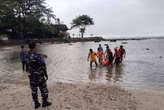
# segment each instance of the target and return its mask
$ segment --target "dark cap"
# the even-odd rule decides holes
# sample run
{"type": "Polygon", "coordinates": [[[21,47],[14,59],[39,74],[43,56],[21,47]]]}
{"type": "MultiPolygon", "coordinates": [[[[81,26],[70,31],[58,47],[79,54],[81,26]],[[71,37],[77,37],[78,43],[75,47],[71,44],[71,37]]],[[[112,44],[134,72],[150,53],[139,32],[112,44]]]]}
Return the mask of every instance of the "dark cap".
{"type": "Polygon", "coordinates": [[[28,44],[30,45],[29,46],[30,50],[34,49],[36,47],[36,43],[32,42],[28,44]]]}
{"type": "Polygon", "coordinates": [[[21,45],[22,50],[24,47],[24,45],[21,45]]]}

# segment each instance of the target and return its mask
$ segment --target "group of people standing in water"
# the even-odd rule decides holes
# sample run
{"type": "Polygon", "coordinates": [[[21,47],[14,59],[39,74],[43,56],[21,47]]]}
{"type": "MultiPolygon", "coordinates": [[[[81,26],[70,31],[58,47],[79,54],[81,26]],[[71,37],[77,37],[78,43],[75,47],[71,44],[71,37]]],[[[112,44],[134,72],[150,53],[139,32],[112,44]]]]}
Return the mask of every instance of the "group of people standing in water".
{"type": "Polygon", "coordinates": [[[124,45],[120,45],[120,48],[116,47],[114,49],[114,53],[112,52],[108,44],[105,44],[106,48],[104,52],[102,45],[101,47],[101,45],[100,43],[98,49],[97,47],[97,52],[94,52],[93,49],[89,49],[88,58],[88,62],[90,58],[90,68],[91,66],[91,69],[94,62],[97,68],[98,64],[97,61],[96,57],[97,57],[100,65],[108,66],[112,66],[114,64],[119,65],[121,62],[122,64],[122,62],[126,55],[126,52],[123,46],[124,45]]]}

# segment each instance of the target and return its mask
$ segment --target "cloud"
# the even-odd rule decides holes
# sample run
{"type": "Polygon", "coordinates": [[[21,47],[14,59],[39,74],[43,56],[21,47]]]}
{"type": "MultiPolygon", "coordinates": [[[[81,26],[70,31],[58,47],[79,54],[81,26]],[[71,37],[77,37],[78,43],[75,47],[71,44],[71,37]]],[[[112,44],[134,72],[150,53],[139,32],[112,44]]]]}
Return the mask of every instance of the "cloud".
{"type": "Polygon", "coordinates": [[[164,15],[164,1],[162,0],[100,0],[84,0],[80,1],[76,0],[47,0],[48,4],[53,8],[56,15],[69,26],[72,20],[73,19],[77,16],[81,15],[82,14],[87,14],[93,18],[95,22],[95,26],[91,26],[87,29],[87,33],[89,34],[93,33],[98,34],[107,34],[105,35],[114,34],[118,34],[116,35],[123,34],[141,34],[139,35],[148,34],[164,34],[163,30],[164,26],[164,21],[163,23],[164,15]]]}

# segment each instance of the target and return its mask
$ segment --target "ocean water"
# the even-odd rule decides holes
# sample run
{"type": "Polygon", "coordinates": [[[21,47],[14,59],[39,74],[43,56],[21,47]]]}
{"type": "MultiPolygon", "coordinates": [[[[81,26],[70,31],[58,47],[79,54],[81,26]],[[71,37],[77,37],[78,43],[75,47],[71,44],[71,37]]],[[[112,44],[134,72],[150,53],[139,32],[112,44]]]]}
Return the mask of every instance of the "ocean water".
{"type": "MultiPolygon", "coordinates": [[[[49,78],[48,83],[62,82],[75,83],[99,83],[116,85],[121,87],[145,89],[159,91],[163,91],[164,89],[164,39],[149,39],[145,40],[132,40],[124,41],[108,42],[110,41],[104,42],[90,42],[68,43],[46,44],[39,46],[40,52],[48,55],[48,58],[44,60],[46,60],[49,78]],[[119,67],[114,66],[102,66],[100,65],[96,68],[95,66],[91,69],[87,60],[88,52],[91,47],[95,52],[100,43],[105,48],[104,44],[108,44],[113,52],[113,48],[122,44],[125,48],[127,52],[127,55],[123,62],[119,67]]],[[[27,78],[21,70],[21,65],[19,59],[19,46],[14,46],[12,47],[6,47],[0,48],[0,82],[11,83],[15,82],[16,83],[23,83],[23,80],[26,80],[27,78]]]]}
{"type": "MultiPolygon", "coordinates": [[[[147,38],[156,38],[154,39],[159,38],[164,38],[164,36],[162,35],[87,35],[86,33],[85,37],[92,37],[96,36],[105,38],[106,39],[129,39],[136,38],[134,39],[147,38]]],[[[79,35],[79,37],[80,37],[80,36],[79,35]]]]}

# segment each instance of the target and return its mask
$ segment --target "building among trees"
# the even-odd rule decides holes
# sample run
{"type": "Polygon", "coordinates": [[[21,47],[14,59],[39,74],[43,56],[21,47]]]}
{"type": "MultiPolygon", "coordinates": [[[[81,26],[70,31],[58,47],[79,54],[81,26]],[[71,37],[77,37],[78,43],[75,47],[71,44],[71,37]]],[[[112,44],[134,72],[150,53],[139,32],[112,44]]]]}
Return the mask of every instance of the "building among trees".
{"type": "Polygon", "coordinates": [[[58,24],[60,23],[60,19],[55,16],[53,11],[48,7],[46,5],[45,0],[0,0],[0,36],[8,36],[9,39],[31,39],[40,38],[38,39],[46,38],[61,37],[60,34],[61,32],[65,32],[68,30],[67,26],[63,24],[58,24]],[[57,24],[53,24],[52,20],[58,21],[58,23],[57,24]]]}

